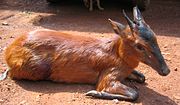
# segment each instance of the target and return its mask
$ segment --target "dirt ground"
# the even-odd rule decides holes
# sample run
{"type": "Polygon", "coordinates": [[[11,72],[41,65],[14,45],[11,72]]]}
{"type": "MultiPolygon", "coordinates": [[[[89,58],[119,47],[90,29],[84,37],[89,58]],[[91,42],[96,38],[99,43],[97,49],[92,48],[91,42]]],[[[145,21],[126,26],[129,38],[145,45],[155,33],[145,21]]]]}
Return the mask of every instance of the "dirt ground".
{"type": "MultiPolygon", "coordinates": [[[[140,96],[138,100],[132,103],[130,102],[111,100],[93,99],[85,96],[84,94],[88,91],[95,88],[91,85],[73,84],[63,84],[55,83],[48,81],[40,81],[36,82],[28,81],[15,81],[8,78],[4,81],[0,81],[0,105],[113,105],[117,104],[122,105],[180,105],[180,33],[180,0],[151,0],[151,5],[149,9],[143,12],[143,15],[146,21],[151,27],[157,35],[159,45],[168,65],[172,72],[167,77],[162,77],[159,75],[153,69],[141,63],[137,69],[144,73],[146,77],[146,84],[139,84],[134,82],[130,82],[129,85],[139,90],[140,96]]],[[[105,9],[104,11],[100,11],[96,9],[92,12],[88,11],[83,4],[82,0],[65,0],[58,4],[54,5],[50,5],[44,0],[1,0],[0,5],[0,72],[3,72],[7,67],[4,60],[3,56],[3,52],[6,47],[17,37],[23,33],[26,32],[37,29],[44,28],[62,31],[69,33],[76,34],[92,35],[103,36],[108,36],[114,34],[111,27],[106,19],[110,18],[120,22],[126,24],[125,20],[122,16],[122,10],[124,7],[130,16],[132,12],[129,7],[128,3],[121,2],[121,0],[102,0],[102,5],[105,9]]]]}

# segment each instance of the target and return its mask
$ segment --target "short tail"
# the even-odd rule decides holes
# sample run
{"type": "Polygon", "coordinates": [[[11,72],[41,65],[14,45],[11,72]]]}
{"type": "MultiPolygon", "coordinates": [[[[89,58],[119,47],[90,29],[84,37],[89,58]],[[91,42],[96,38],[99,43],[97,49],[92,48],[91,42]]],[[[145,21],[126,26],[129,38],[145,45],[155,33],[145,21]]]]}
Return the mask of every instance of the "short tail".
{"type": "Polygon", "coordinates": [[[7,77],[9,70],[9,68],[7,69],[6,70],[4,73],[0,74],[0,81],[5,80],[7,77]]]}

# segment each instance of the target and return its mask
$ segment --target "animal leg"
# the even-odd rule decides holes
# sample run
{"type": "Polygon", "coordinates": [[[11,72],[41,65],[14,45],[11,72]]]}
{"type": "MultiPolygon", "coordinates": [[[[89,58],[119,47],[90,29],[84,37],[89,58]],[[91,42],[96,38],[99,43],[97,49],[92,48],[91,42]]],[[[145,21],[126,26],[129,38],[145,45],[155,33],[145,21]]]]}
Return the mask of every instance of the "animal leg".
{"type": "Polygon", "coordinates": [[[101,91],[92,90],[86,93],[86,96],[91,96],[96,98],[109,99],[115,99],[122,100],[131,101],[135,101],[138,97],[139,96],[138,92],[131,88],[126,86],[123,84],[122,84],[118,81],[114,82],[116,81],[112,82],[110,86],[106,88],[101,91]]]}
{"type": "Polygon", "coordinates": [[[90,0],[90,2],[89,11],[93,11],[93,0],[90,0]]]}
{"type": "Polygon", "coordinates": [[[10,69],[9,68],[7,69],[6,70],[4,73],[0,74],[0,80],[5,80],[7,77],[8,73],[10,69]]]}
{"type": "Polygon", "coordinates": [[[86,7],[87,8],[89,8],[89,4],[90,6],[89,1],[90,0],[83,0],[84,4],[86,7]]]}
{"type": "Polygon", "coordinates": [[[144,83],[145,81],[145,76],[140,72],[135,70],[126,78],[132,80],[133,80],[139,83],[144,83]]]}
{"type": "Polygon", "coordinates": [[[100,4],[100,0],[95,0],[97,1],[97,5],[99,9],[99,10],[103,10],[105,9],[101,7],[100,4]]]}

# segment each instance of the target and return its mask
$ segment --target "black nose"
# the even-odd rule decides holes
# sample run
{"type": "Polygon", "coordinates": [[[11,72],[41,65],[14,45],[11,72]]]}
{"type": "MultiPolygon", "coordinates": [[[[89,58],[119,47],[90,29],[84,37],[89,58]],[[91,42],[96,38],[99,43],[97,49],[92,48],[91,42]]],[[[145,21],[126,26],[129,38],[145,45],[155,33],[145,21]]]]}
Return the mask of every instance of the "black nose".
{"type": "Polygon", "coordinates": [[[165,76],[167,76],[170,72],[169,68],[165,67],[167,68],[162,68],[162,73],[160,73],[160,75],[165,76]]]}

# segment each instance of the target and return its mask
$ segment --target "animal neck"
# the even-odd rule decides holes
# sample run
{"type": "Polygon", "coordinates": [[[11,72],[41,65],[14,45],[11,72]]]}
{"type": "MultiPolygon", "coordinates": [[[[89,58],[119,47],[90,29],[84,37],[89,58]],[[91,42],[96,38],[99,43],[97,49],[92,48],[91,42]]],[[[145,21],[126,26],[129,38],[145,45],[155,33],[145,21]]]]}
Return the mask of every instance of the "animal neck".
{"type": "Polygon", "coordinates": [[[119,56],[122,60],[122,65],[126,66],[128,69],[133,69],[137,67],[139,63],[139,59],[138,61],[137,57],[134,52],[133,48],[127,43],[130,43],[126,40],[124,40],[120,39],[119,42],[119,47],[118,52],[119,56]]]}

